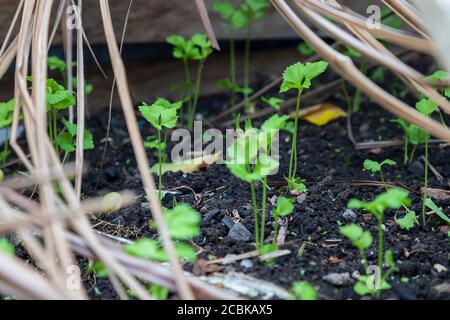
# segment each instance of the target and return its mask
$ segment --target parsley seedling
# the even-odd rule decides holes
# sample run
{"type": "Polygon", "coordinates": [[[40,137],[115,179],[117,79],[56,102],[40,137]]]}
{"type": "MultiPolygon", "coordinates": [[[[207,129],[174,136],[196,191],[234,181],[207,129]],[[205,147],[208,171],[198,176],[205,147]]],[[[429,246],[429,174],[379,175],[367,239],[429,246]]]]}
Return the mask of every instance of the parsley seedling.
{"type": "Polygon", "coordinates": [[[288,67],[286,69],[283,74],[283,81],[280,88],[280,93],[286,92],[292,89],[297,90],[297,95],[296,110],[294,118],[294,131],[293,135],[289,169],[289,174],[287,178],[289,190],[293,190],[298,182],[296,179],[297,171],[297,145],[298,127],[300,107],[301,97],[303,90],[311,88],[312,80],[327,70],[328,63],[324,61],[320,61],[318,62],[303,64],[299,62],[288,67]]]}
{"type": "Polygon", "coordinates": [[[383,222],[385,211],[388,209],[398,209],[402,207],[410,205],[411,201],[408,197],[408,192],[402,189],[393,188],[377,196],[374,200],[370,201],[363,201],[356,199],[351,199],[348,204],[348,208],[357,209],[363,209],[370,212],[375,216],[377,221],[378,235],[378,267],[381,275],[383,264],[383,222]]]}
{"type": "Polygon", "coordinates": [[[148,144],[146,145],[155,147],[158,151],[158,157],[159,169],[158,174],[159,178],[158,185],[158,189],[159,199],[162,200],[162,167],[163,157],[162,155],[165,150],[167,143],[162,140],[162,133],[163,129],[171,129],[176,126],[178,119],[178,109],[182,107],[182,102],[178,102],[172,103],[164,98],[159,98],[151,105],[149,105],[144,102],[139,106],[139,110],[142,115],[157,131],[157,139],[152,145],[148,144]]]}
{"type": "Polygon", "coordinates": [[[186,98],[188,105],[188,111],[187,119],[188,129],[192,131],[199,95],[200,93],[201,79],[204,66],[206,60],[213,52],[211,43],[207,36],[203,34],[194,34],[190,39],[186,39],[182,36],[176,35],[169,36],[166,41],[173,46],[173,54],[174,58],[183,60],[186,80],[186,88],[189,90],[186,98]],[[198,61],[196,79],[194,83],[192,81],[189,66],[190,61],[198,61]]]}
{"type": "Polygon", "coordinates": [[[246,122],[245,130],[238,130],[238,135],[228,149],[227,154],[229,159],[226,163],[227,167],[233,175],[250,185],[251,196],[252,200],[255,229],[255,240],[258,249],[263,250],[264,238],[264,230],[266,215],[267,176],[279,167],[279,162],[268,155],[271,153],[272,139],[279,129],[282,128],[288,116],[274,115],[263,123],[260,130],[252,127],[250,122],[246,122]],[[256,199],[256,182],[261,182],[262,188],[262,205],[261,224],[259,221],[257,200],[256,199]]]}
{"type": "MultiPolygon", "coordinates": [[[[188,205],[184,204],[180,204],[172,209],[164,209],[164,214],[169,233],[172,239],[178,241],[174,243],[177,257],[192,262],[196,261],[196,254],[194,248],[190,244],[181,241],[189,240],[200,234],[200,228],[199,226],[201,218],[200,214],[188,205]]],[[[132,244],[127,245],[125,248],[128,254],[146,259],[149,259],[164,262],[169,261],[166,253],[158,240],[147,238],[143,238],[132,244]]],[[[152,224],[152,228],[156,228],[156,224],[152,224]]]]}

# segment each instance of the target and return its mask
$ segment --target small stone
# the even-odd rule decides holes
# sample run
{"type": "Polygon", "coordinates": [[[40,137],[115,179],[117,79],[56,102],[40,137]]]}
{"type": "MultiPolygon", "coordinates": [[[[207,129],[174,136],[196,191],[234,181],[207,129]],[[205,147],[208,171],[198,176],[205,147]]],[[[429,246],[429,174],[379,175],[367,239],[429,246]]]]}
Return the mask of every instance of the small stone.
{"type": "Polygon", "coordinates": [[[408,167],[408,171],[412,174],[417,177],[422,177],[424,173],[424,167],[421,161],[415,161],[408,167]]]}
{"type": "Polygon", "coordinates": [[[450,283],[443,283],[438,285],[432,287],[433,292],[434,290],[438,295],[445,294],[445,295],[450,294],[450,283]]]}
{"type": "Polygon", "coordinates": [[[234,225],[234,223],[231,218],[227,215],[225,215],[223,219],[222,218],[221,222],[230,229],[232,229],[234,225]]]}
{"type": "Polygon", "coordinates": [[[353,283],[353,281],[349,273],[345,272],[346,273],[331,273],[323,277],[322,279],[327,282],[333,285],[340,286],[345,286],[349,285],[353,283]]]}
{"type": "Polygon", "coordinates": [[[252,261],[248,259],[245,259],[241,261],[240,265],[244,268],[249,269],[253,268],[253,263],[252,261]]]}
{"type": "Polygon", "coordinates": [[[355,212],[351,209],[346,209],[342,215],[343,218],[347,221],[355,221],[357,217],[355,212]]]}
{"type": "Polygon", "coordinates": [[[247,229],[244,225],[239,222],[235,224],[234,224],[232,228],[230,230],[228,234],[228,237],[233,241],[237,243],[244,242],[246,242],[250,240],[252,236],[251,232],[247,230],[247,229]]]}
{"type": "Polygon", "coordinates": [[[363,219],[365,222],[369,222],[371,221],[373,217],[372,218],[372,214],[368,213],[370,214],[364,214],[362,215],[363,219]]]}
{"type": "Polygon", "coordinates": [[[221,211],[217,208],[214,208],[210,210],[204,215],[204,222],[207,222],[211,220],[217,216],[220,212],[221,211]]]}
{"type": "Polygon", "coordinates": [[[440,273],[441,272],[446,272],[447,270],[448,269],[444,266],[440,264],[434,264],[433,267],[436,271],[440,273]]]}
{"type": "Polygon", "coordinates": [[[298,204],[302,204],[306,199],[306,195],[307,194],[303,193],[301,194],[298,196],[297,196],[296,200],[298,204]]]}

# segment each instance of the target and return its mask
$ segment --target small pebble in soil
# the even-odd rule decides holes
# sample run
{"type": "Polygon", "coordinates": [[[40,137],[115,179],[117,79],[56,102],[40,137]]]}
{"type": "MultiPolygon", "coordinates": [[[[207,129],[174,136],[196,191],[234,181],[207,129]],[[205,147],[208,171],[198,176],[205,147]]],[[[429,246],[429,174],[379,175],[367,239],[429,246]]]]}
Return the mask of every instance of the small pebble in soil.
{"type": "Polygon", "coordinates": [[[241,261],[240,265],[244,268],[249,269],[253,268],[253,263],[252,261],[248,259],[245,259],[241,261]]]}
{"type": "Polygon", "coordinates": [[[251,232],[247,230],[245,226],[239,222],[238,222],[231,228],[228,234],[228,237],[232,240],[237,243],[244,242],[246,242],[250,240],[252,236],[251,232]]]}
{"type": "Polygon", "coordinates": [[[417,177],[422,177],[424,172],[424,167],[421,161],[417,160],[418,161],[414,161],[410,166],[409,164],[408,170],[410,173],[417,177]]]}
{"type": "Polygon", "coordinates": [[[343,212],[342,216],[344,220],[349,221],[355,221],[357,217],[355,212],[351,209],[347,209],[343,212]]]}
{"type": "Polygon", "coordinates": [[[217,216],[220,212],[221,211],[217,208],[213,208],[209,210],[208,210],[204,217],[203,221],[205,222],[209,222],[210,221],[217,216]]]}
{"type": "Polygon", "coordinates": [[[340,286],[344,286],[349,285],[353,283],[353,280],[348,272],[344,272],[346,273],[332,273],[325,275],[322,279],[327,282],[333,285],[340,286]]]}
{"type": "Polygon", "coordinates": [[[303,193],[301,194],[298,196],[297,196],[296,200],[298,204],[302,204],[306,199],[306,195],[307,194],[303,193]]]}

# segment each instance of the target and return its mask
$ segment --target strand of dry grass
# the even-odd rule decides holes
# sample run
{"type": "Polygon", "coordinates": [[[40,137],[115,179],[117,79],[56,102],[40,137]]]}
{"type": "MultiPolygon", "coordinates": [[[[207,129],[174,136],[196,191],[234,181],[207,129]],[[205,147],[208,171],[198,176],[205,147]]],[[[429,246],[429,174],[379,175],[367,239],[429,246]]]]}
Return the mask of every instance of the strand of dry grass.
{"type": "Polygon", "coordinates": [[[191,289],[187,283],[176,255],[173,243],[167,229],[165,219],[162,213],[160,201],[157,197],[156,189],[154,181],[148,170],[149,166],[147,156],[143,145],[143,141],[138,127],[131,98],[128,87],[124,64],[121,58],[115,37],[108,0],[99,0],[106,39],[111,57],[111,61],[116,79],[117,79],[117,85],[120,98],[137,163],[146,192],[150,200],[151,209],[157,225],[158,231],[162,239],[164,248],[168,255],[170,263],[173,269],[179,293],[182,299],[193,299],[194,297],[191,289]]]}

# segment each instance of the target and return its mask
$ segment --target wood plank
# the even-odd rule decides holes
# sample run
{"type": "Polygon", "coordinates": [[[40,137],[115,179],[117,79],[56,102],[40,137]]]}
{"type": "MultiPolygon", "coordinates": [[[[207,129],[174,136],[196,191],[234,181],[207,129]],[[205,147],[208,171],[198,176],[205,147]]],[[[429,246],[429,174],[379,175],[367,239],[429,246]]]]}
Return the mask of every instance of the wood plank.
{"type": "MultiPolygon", "coordinates": [[[[204,32],[195,4],[192,0],[183,1],[179,0],[134,0],[130,16],[126,41],[130,43],[157,42],[163,42],[168,35],[175,34],[190,35],[197,32],[204,32]]],[[[295,34],[288,25],[272,7],[266,17],[255,24],[253,35],[253,39],[267,39],[296,38],[295,34]]],[[[83,13],[84,27],[90,42],[94,44],[105,42],[101,21],[98,0],[85,1],[85,9],[83,13]]],[[[19,0],[0,0],[0,41],[3,41],[19,0]]],[[[110,5],[117,37],[119,40],[128,6],[129,0],[110,0],[110,5]]],[[[228,32],[220,21],[219,16],[210,10],[212,21],[218,39],[224,39],[228,38],[228,32]]],[[[363,12],[368,0],[347,0],[342,2],[363,12]]],[[[207,8],[212,9],[213,0],[206,0],[207,8]]],[[[56,44],[60,43],[60,35],[58,34],[55,39],[56,44]]],[[[243,38],[243,34],[239,33],[238,38],[243,38]]],[[[55,7],[59,2],[55,0],[55,7]]]]}

